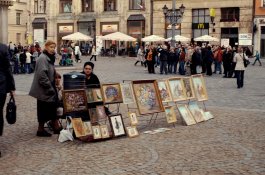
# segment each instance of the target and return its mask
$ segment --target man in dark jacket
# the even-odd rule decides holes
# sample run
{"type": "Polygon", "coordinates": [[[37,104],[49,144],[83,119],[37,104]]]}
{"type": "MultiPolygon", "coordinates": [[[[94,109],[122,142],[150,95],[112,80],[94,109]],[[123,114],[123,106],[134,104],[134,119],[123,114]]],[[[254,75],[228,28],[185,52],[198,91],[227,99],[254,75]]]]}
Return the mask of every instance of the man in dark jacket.
{"type": "Polygon", "coordinates": [[[167,47],[165,44],[162,49],[161,47],[158,51],[160,54],[160,74],[163,74],[164,71],[166,75],[167,73],[167,69],[168,53],[167,47]]]}

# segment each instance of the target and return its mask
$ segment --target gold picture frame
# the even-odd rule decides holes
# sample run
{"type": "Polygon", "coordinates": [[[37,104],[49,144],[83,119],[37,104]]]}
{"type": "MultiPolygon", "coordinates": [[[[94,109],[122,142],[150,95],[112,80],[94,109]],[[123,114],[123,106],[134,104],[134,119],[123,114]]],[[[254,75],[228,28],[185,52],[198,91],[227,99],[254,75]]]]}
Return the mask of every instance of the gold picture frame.
{"type": "Polygon", "coordinates": [[[136,126],[138,124],[138,120],[137,116],[135,112],[129,112],[128,114],[130,119],[130,123],[132,126],[136,126]]]}
{"type": "Polygon", "coordinates": [[[86,137],[88,135],[93,135],[92,126],[90,121],[85,121],[84,123],[83,121],[85,132],[86,137]]]}
{"type": "Polygon", "coordinates": [[[188,105],[180,104],[178,105],[177,106],[178,110],[183,119],[187,126],[188,124],[188,126],[191,125],[196,124],[196,122],[187,106],[188,105]]]}
{"type": "Polygon", "coordinates": [[[200,108],[199,107],[196,101],[193,101],[189,103],[188,106],[189,109],[193,116],[193,117],[197,123],[205,121],[205,117],[206,119],[204,111],[200,108]]]}
{"type": "Polygon", "coordinates": [[[182,78],[178,77],[173,77],[175,78],[169,78],[168,81],[172,97],[172,98],[174,102],[183,101],[187,100],[185,86],[184,88],[184,83],[182,78]]]}
{"type": "Polygon", "coordinates": [[[192,75],[192,80],[194,88],[195,93],[196,95],[197,101],[206,101],[208,100],[208,96],[206,87],[205,80],[202,74],[198,74],[196,75],[192,75]]]}
{"type": "Polygon", "coordinates": [[[183,81],[186,93],[186,97],[187,99],[188,100],[196,98],[193,84],[191,77],[183,77],[183,81]]]}
{"type": "Polygon", "coordinates": [[[119,83],[113,83],[111,84],[102,84],[101,87],[102,94],[104,103],[107,104],[119,103],[123,103],[123,101],[120,85],[119,83]]]}
{"type": "Polygon", "coordinates": [[[165,107],[165,111],[167,122],[167,123],[171,124],[169,123],[176,123],[177,122],[177,118],[175,110],[175,107],[173,106],[165,106],[164,109],[165,107]]]}
{"type": "Polygon", "coordinates": [[[84,89],[77,89],[75,90],[63,90],[62,92],[62,96],[63,100],[64,110],[63,110],[65,114],[68,113],[72,112],[76,112],[87,111],[87,100],[86,93],[84,89]]]}
{"type": "Polygon", "coordinates": [[[86,136],[85,128],[83,122],[81,118],[71,118],[71,122],[74,130],[74,132],[77,138],[81,137],[86,136]]]}
{"type": "Polygon", "coordinates": [[[94,139],[101,139],[102,138],[101,133],[100,126],[98,125],[94,126],[92,126],[93,136],[94,139]]]}
{"type": "Polygon", "coordinates": [[[110,138],[109,130],[107,125],[100,125],[100,127],[101,135],[103,139],[106,138],[110,138]]]}
{"type": "Polygon", "coordinates": [[[132,85],[131,83],[121,83],[120,85],[123,99],[123,103],[126,104],[130,104],[135,103],[135,100],[133,92],[132,85]]]}
{"type": "Polygon", "coordinates": [[[139,133],[136,127],[134,126],[129,126],[131,127],[126,127],[127,134],[130,138],[139,136],[139,133]]]}
{"type": "Polygon", "coordinates": [[[167,103],[173,101],[170,89],[168,82],[168,80],[157,80],[158,88],[159,92],[162,102],[167,103]]]}

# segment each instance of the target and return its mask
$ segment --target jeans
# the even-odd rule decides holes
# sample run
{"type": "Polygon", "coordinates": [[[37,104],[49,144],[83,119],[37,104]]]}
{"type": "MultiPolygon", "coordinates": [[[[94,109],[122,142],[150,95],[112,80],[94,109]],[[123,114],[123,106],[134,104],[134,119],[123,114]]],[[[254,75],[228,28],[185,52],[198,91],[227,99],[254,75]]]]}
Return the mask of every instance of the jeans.
{"type": "Polygon", "coordinates": [[[214,72],[216,73],[218,70],[220,74],[222,73],[221,64],[221,62],[215,61],[215,68],[214,72]]]}
{"type": "Polygon", "coordinates": [[[30,63],[26,63],[26,73],[29,73],[27,74],[31,73],[31,69],[30,71],[31,67],[30,69],[30,63]]]}
{"type": "Polygon", "coordinates": [[[167,61],[161,61],[160,59],[160,74],[163,74],[164,71],[166,75],[167,73],[167,61]]]}
{"type": "Polygon", "coordinates": [[[179,64],[179,71],[180,75],[185,75],[185,70],[184,65],[185,67],[185,61],[180,61],[179,64]]]}
{"type": "Polygon", "coordinates": [[[0,136],[2,136],[3,132],[4,121],[3,116],[3,110],[6,99],[6,96],[8,95],[4,94],[0,94],[0,136]]]}
{"type": "Polygon", "coordinates": [[[173,73],[176,74],[177,72],[177,67],[178,61],[174,61],[176,62],[173,62],[173,73]]]}
{"type": "Polygon", "coordinates": [[[244,70],[236,70],[237,85],[238,88],[242,88],[244,84],[244,70]]]}

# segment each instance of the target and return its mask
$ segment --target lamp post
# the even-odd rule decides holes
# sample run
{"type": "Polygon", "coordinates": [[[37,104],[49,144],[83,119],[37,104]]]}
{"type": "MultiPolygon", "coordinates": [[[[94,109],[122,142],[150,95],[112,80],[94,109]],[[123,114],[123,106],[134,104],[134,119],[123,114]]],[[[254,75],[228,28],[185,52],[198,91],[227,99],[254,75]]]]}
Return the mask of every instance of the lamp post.
{"type": "Polygon", "coordinates": [[[210,16],[211,22],[213,25],[213,30],[211,31],[215,32],[215,25],[214,20],[216,15],[215,10],[216,9],[211,8],[210,11],[210,16]]]}
{"type": "Polygon", "coordinates": [[[182,19],[185,9],[185,5],[184,7],[183,4],[178,8],[180,9],[176,9],[176,0],[172,0],[172,9],[168,9],[168,8],[165,4],[163,8],[162,7],[163,11],[163,12],[165,16],[165,20],[169,21],[171,25],[172,32],[172,36],[171,45],[173,47],[175,47],[176,40],[175,39],[175,28],[178,23],[181,23],[181,21],[178,21],[182,19]]]}

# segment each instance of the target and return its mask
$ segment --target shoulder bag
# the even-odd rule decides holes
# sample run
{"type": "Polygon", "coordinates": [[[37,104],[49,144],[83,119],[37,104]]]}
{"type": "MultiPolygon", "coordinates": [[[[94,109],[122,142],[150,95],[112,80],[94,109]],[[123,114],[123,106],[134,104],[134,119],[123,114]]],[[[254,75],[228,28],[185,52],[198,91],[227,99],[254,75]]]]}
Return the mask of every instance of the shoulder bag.
{"type": "Polygon", "coordinates": [[[7,102],[6,113],[6,119],[9,124],[12,124],[16,123],[16,107],[15,100],[13,95],[12,94],[8,103],[7,102]]]}

